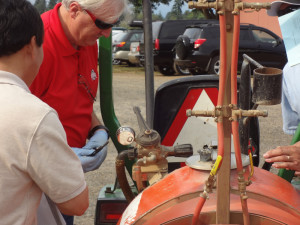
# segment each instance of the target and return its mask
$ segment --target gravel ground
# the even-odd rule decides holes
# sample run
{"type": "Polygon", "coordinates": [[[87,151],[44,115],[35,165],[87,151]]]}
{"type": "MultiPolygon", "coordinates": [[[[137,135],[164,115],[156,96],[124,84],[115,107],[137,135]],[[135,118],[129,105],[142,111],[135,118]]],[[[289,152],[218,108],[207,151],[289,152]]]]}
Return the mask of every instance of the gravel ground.
{"type": "MultiPolygon", "coordinates": [[[[145,83],[144,79],[144,75],[142,71],[137,72],[137,69],[134,68],[130,71],[121,73],[119,72],[113,74],[114,101],[115,113],[121,125],[127,125],[138,131],[138,126],[135,115],[132,110],[133,106],[140,106],[143,115],[145,116],[145,94],[144,87],[145,83]]],[[[117,152],[112,143],[109,143],[109,151],[106,160],[97,171],[90,172],[86,174],[86,178],[89,188],[90,206],[83,216],[79,217],[75,217],[75,225],[93,225],[94,223],[95,208],[98,195],[101,188],[106,184],[114,183],[115,176],[114,163],[117,154],[117,152]]],[[[268,110],[269,116],[265,118],[259,118],[260,124],[260,134],[261,154],[274,147],[290,143],[292,137],[284,134],[282,131],[281,106],[279,104],[274,106],[259,106],[258,109],[263,110],[268,110]]],[[[163,83],[172,79],[180,78],[182,76],[164,76],[158,73],[155,73],[155,89],[163,83]]],[[[99,103],[95,103],[95,112],[100,116],[100,110],[99,103]]],[[[275,174],[278,171],[272,170],[275,174]]]]}

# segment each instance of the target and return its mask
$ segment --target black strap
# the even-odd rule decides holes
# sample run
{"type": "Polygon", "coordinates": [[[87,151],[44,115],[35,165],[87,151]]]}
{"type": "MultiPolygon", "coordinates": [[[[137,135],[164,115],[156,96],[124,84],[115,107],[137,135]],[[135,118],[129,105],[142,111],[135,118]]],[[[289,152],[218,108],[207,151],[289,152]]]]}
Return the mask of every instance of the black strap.
{"type": "Polygon", "coordinates": [[[102,125],[98,125],[94,127],[89,131],[88,135],[88,139],[89,139],[94,135],[95,131],[99,129],[103,129],[107,132],[108,136],[108,140],[110,136],[109,134],[109,130],[106,126],[102,125]]]}

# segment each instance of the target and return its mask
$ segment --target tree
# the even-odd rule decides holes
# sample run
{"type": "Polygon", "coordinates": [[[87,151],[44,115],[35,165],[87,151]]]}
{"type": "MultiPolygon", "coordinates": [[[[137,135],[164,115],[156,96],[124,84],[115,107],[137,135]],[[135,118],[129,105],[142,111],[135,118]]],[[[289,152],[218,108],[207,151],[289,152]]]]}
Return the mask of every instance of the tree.
{"type": "Polygon", "coordinates": [[[46,10],[46,1],[44,0],[36,0],[34,4],[35,7],[39,13],[40,14],[44,13],[46,10]]]}
{"type": "Polygon", "coordinates": [[[175,16],[177,20],[178,19],[182,19],[183,17],[181,8],[184,3],[184,1],[182,0],[175,0],[174,3],[173,8],[172,6],[171,14],[175,16]]]}
{"type": "Polygon", "coordinates": [[[56,4],[58,3],[58,0],[49,0],[48,7],[47,5],[47,10],[53,9],[56,4]]]}
{"type": "MultiPolygon", "coordinates": [[[[151,2],[151,6],[152,10],[154,10],[161,4],[167,4],[167,5],[173,0],[151,0],[153,1],[149,1],[151,2]]],[[[138,12],[138,10],[142,11],[143,1],[144,0],[129,0],[129,1],[134,7],[136,12],[138,12]]]]}

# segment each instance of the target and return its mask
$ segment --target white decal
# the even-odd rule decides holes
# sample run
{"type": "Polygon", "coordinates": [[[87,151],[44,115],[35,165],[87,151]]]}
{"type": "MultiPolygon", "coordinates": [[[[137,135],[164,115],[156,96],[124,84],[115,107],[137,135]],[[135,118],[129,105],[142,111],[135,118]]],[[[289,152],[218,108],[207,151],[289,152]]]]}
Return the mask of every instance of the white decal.
{"type": "Polygon", "coordinates": [[[131,224],[136,220],[136,216],[139,206],[142,196],[143,192],[136,196],[126,209],[122,215],[122,219],[121,220],[120,225],[127,225],[131,224]]]}

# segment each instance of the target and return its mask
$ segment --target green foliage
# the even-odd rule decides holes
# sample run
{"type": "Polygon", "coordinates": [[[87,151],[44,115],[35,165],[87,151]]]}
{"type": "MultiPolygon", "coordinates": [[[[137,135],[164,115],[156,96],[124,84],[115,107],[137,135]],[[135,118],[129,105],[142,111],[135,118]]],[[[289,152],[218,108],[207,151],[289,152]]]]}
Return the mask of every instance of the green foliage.
{"type": "MultiPolygon", "coordinates": [[[[152,10],[158,9],[156,8],[161,4],[167,4],[167,5],[173,0],[152,0],[151,2],[151,6],[152,10]]],[[[130,4],[131,3],[134,7],[134,8],[141,9],[143,4],[143,0],[128,0],[130,4]]]]}
{"type": "Polygon", "coordinates": [[[40,14],[44,13],[45,12],[47,8],[46,7],[46,1],[44,0],[36,0],[34,4],[34,5],[40,14]]]}
{"type": "Polygon", "coordinates": [[[55,5],[60,1],[56,0],[49,0],[49,2],[47,6],[47,10],[53,9],[55,5]]]}
{"type": "Polygon", "coordinates": [[[51,0],[47,1],[45,0],[36,0],[34,4],[34,5],[40,14],[41,14],[51,9],[53,9],[55,5],[59,2],[61,2],[61,0],[51,0]],[[48,1],[48,5],[47,3],[48,1]]]}

